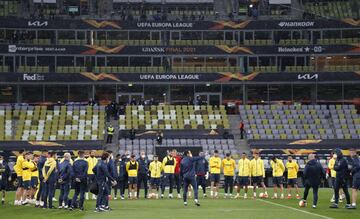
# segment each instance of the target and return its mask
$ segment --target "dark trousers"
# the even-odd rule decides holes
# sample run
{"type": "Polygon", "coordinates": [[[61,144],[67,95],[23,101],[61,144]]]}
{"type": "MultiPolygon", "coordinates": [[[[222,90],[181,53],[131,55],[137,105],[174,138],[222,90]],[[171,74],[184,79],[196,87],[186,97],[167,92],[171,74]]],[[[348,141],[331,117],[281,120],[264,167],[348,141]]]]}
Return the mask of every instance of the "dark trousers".
{"type": "Polygon", "coordinates": [[[176,187],[177,193],[180,194],[181,187],[182,181],[181,183],[181,178],[180,174],[174,174],[174,176],[176,187]]]}
{"type": "Polygon", "coordinates": [[[199,184],[202,188],[204,194],[206,194],[206,180],[205,176],[198,176],[196,177],[197,183],[198,186],[199,184]]]}
{"type": "Polygon", "coordinates": [[[96,203],[96,207],[99,207],[103,205],[106,206],[108,206],[108,197],[110,193],[109,192],[109,186],[107,182],[103,181],[104,182],[98,182],[98,186],[99,190],[97,197],[96,203]]]}
{"type": "Polygon", "coordinates": [[[305,186],[303,200],[306,200],[310,189],[311,187],[313,190],[313,205],[317,205],[318,199],[318,193],[319,185],[315,185],[305,184],[305,186]]]}
{"type": "Polygon", "coordinates": [[[240,129],[240,138],[243,139],[244,139],[244,129],[240,129]]]}
{"type": "Polygon", "coordinates": [[[117,194],[117,191],[120,190],[120,196],[123,197],[124,197],[124,193],[126,188],[126,183],[125,179],[119,179],[117,180],[117,184],[114,188],[114,194],[116,198],[117,194]]]}
{"type": "Polygon", "coordinates": [[[109,134],[107,135],[107,139],[106,143],[112,143],[113,134],[109,134]]]}
{"type": "Polygon", "coordinates": [[[166,182],[167,183],[168,181],[169,185],[169,194],[172,194],[173,190],[174,180],[174,174],[169,173],[165,173],[163,177],[163,180],[161,189],[161,193],[164,194],[166,182]]]}
{"type": "Polygon", "coordinates": [[[193,187],[194,193],[194,198],[197,199],[198,199],[198,187],[196,182],[195,177],[185,177],[183,180],[184,184],[183,187],[184,185],[183,194],[183,199],[185,203],[187,200],[187,194],[189,185],[191,185],[193,187]]]}
{"type": "Polygon", "coordinates": [[[138,174],[137,183],[137,197],[139,197],[139,193],[141,185],[142,183],[144,187],[145,197],[146,199],[148,192],[148,179],[147,174],[138,174]]]}
{"type": "MultiPolygon", "coordinates": [[[[96,179],[95,180],[95,175],[93,174],[89,174],[87,178],[87,185],[91,185],[96,179]]],[[[89,192],[89,187],[87,186],[86,192],[89,192]]]]}
{"type": "Polygon", "coordinates": [[[40,198],[42,202],[43,200],[42,198],[43,196],[45,184],[42,180],[41,178],[40,181],[37,193],[36,200],[36,201],[40,201],[40,198]]]}
{"type": "Polygon", "coordinates": [[[225,194],[229,193],[228,192],[228,190],[230,190],[230,194],[234,193],[233,192],[233,176],[224,176],[224,186],[225,194]]]}
{"type": "Polygon", "coordinates": [[[339,192],[340,188],[342,188],[344,192],[346,198],[347,204],[350,204],[350,195],[348,189],[348,185],[345,179],[340,179],[336,178],[335,183],[334,189],[335,199],[335,203],[338,204],[339,200],[339,192]]]}
{"type": "Polygon", "coordinates": [[[44,183],[44,189],[42,199],[44,203],[44,208],[48,207],[51,208],[53,207],[52,201],[54,192],[55,190],[55,182],[47,181],[48,182],[44,183]]]}
{"type": "Polygon", "coordinates": [[[65,184],[60,184],[60,191],[59,202],[59,206],[62,206],[63,201],[67,207],[68,203],[69,198],[68,197],[70,189],[70,183],[63,183],[65,184]]]}
{"type": "Polygon", "coordinates": [[[83,207],[85,197],[85,193],[87,189],[87,185],[86,181],[84,182],[75,182],[74,185],[74,195],[72,200],[72,204],[71,204],[74,208],[76,205],[76,204],[78,196],[80,196],[79,200],[79,204],[78,208],[83,207]]]}

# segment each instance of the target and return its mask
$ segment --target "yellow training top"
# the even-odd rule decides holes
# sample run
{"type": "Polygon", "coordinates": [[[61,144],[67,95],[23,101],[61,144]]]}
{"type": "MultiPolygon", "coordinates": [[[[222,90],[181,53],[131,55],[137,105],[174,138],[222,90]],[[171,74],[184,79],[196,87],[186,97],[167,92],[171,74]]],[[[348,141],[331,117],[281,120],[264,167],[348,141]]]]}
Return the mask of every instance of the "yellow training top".
{"type": "Polygon", "coordinates": [[[273,177],[279,177],[283,176],[284,170],[285,172],[285,167],[282,161],[283,160],[277,159],[276,158],[275,162],[272,160],[271,159],[270,164],[272,168],[272,173],[273,177]]]}
{"type": "Polygon", "coordinates": [[[32,174],[32,170],[36,168],[35,167],[34,163],[30,160],[24,160],[26,161],[22,162],[22,170],[23,168],[22,175],[23,181],[30,181],[31,179],[32,174]]]}
{"type": "Polygon", "coordinates": [[[23,155],[19,155],[17,158],[17,159],[16,163],[14,167],[15,172],[19,178],[20,176],[21,178],[23,170],[22,168],[22,164],[24,161],[25,160],[23,155]]]}
{"type": "Polygon", "coordinates": [[[137,177],[139,164],[138,163],[137,161],[131,161],[127,162],[126,166],[126,170],[128,174],[129,177],[137,177]]]}
{"type": "Polygon", "coordinates": [[[334,177],[335,179],[336,175],[336,171],[334,169],[335,161],[337,160],[334,158],[332,158],[329,160],[328,167],[330,170],[331,177],[334,177]]]}
{"type": "Polygon", "coordinates": [[[223,159],[222,162],[222,164],[224,176],[234,176],[235,172],[236,165],[235,160],[231,159],[227,160],[229,159],[223,159]]]}
{"type": "Polygon", "coordinates": [[[256,177],[260,176],[265,177],[265,170],[263,160],[259,159],[261,158],[255,159],[255,158],[251,160],[250,163],[251,172],[251,176],[256,177]]]}
{"type": "Polygon", "coordinates": [[[162,167],[162,163],[159,161],[152,161],[149,166],[149,170],[151,174],[150,173],[152,179],[153,178],[160,178],[161,176],[162,167]]]}
{"type": "Polygon", "coordinates": [[[96,165],[98,161],[99,160],[95,157],[91,158],[93,157],[89,157],[85,160],[88,162],[88,175],[93,175],[94,173],[93,174],[93,169],[96,165]]]}
{"type": "Polygon", "coordinates": [[[176,159],[173,157],[167,156],[163,159],[162,164],[162,169],[164,172],[165,173],[169,173],[174,174],[175,170],[176,163],[176,159]]]}
{"type": "Polygon", "coordinates": [[[238,175],[241,176],[247,177],[250,176],[251,168],[250,164],[250,160],[246,158],[244,159],[240,159],[238,162],[238,175]]]}
{"type": "Polygon", "coordinates": [[[287,176],[288,174],[288,179],[296,179],[297,177],[297,175],[299,168],[298,164],[294,161],[290,162],[288,162],[287,161],[286,166],[288,172],[287,176]]]}
{"type": "Polygon", "coordinates": [[[221,159],[220,157],[216,157],[214,156],[210,158],[209,162],[209,166],[210,174],[220,174],[221,170],[221,159]]]}

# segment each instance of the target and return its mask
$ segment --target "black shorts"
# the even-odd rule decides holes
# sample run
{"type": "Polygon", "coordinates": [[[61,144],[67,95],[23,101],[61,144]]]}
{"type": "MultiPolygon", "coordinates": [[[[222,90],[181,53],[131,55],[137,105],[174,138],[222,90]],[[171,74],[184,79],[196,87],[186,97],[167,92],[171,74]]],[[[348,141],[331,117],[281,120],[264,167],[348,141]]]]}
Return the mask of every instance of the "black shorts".
{"type": "Polygon", "coordinates": [[[352,188],[355,189],[360,190],[360,179],[356,178],[354,178],[352,184],[352,188]]]}
{"type": "Polygon", "coordinates": [[[5,191],[7,188],[7,179],[1,179],[0,182],[0,191],[5,191]]]}
{"type": "Polygon", "coordinates": [[[279,185],[283,184],[283,177],[273,177],[273,184],[275,185],[279,185]]]}
{"type": "Polygon", "coordinates": [[[31,188],[31,180],[25,180],[27,181],[23,181],[23,188],[27,190],[31,188]]]}
{"type": "Polygon", "coordinates": [[[263,177],[261,176],[255,176],[251,178],[252,180],[252,184],[255,185],[260,185],[263,181],[263,177]]]}
{"type": "Polygon", "coordinates": [[[130,177],[129,175],[128,180],[128,184],[137,184],[137,177],[130,177]]]}
{"type": "Polygon", "coordinates": [[[31,184],[30,184],[32,188],[36,188],[38,185],[38,177],[31,177],[31,184]]]}
{"type": "Polygon", "coordinates": [[[150,181],[150,185],[153,186],[160,186],[160,178],[151,178],[150,181]]]}
{"type": "Polygon", "coordinates": [[[212,182],[219,183],[220,181],[220,174],[211,174],[210,177],[210,181],[212,182]]]}
{"type": "Polygon", "coordinates": [[[288,179],[287,181],[287,185],[289,185],[293,186],[297,185],[297,178],[291,178],[293,179],[288,179]]]}
{"type": "Polygon", "coordinates": [[[240,186],[248,186],[249,184],[249,177],[245,176],[238,176],[237,179],[237,184],[240,186]]]}
{"type": "Polygon", "coordinates": [[[19,188],[23,188],[23,181],[22,176],[18,176],[17,179],[17,187],[19,188]]]}

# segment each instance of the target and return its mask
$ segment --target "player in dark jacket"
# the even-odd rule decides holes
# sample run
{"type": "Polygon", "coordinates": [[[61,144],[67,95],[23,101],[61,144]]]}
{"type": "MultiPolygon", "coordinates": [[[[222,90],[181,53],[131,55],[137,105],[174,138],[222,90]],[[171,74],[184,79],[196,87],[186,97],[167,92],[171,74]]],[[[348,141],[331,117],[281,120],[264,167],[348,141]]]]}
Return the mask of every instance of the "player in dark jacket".
{"type": "Polygon", "coordinates": [[[325,179],[326,175],[325,171],[322,167],[320,163],[315,159],[315,155],[314,154],[310,154],[309,156],[309,160],[305,167],[304,172],[304,176],[305,182],[304,184],[305,188],[304,192],[303,201],[306,202],[306,201],[310,187],[311,188],[313,189],[313,203],[312,207],[316,209],[318,198],[318,190],[322,179],[325,179]]]}
{"type": "Polygon", "coordinates": [[[351,174],[353,179],[352,184],[352,205],[347,208],[349,209],[356,209],[357,191],[358,190],[360,189],[360,160],[358,155],[357,154],[356,150],[351,150],[350,153],[352,159],[352,163],[351,174]]]}
{"type": "MultiPolygon", "coordinates": [[[[206,197],[206,178],[208,174],[209,168],[209,164],[207,160],[205,159],[200,159],[202,160],[198,160],[195,164],[195,168],[197,184],[201,186],[203,191],[203,196],[206,197]]],[[[200,155],[202,157],[204,156],[204,152],[200,152],[199,156],[200,155]]]]}
{"type": "Polygon", "coordinates": [[[59,173],[58,182],[60,186],[59,205],[59,209],[63,209],[61,208],[67,209],[69,201],[68,197],[71,185],[72,171],[72,166],[70,162],[71,158],[71,157],[70,153],[65,153],[64,155],[64,159],[63,161],[59,163],[59,173]]]}
{"type": "Polygon", "coordinates": [[[117,176],[116,181],[117,181],[117,185],[114,189],[114,198],[116,201],[117,197],[117,193],[119,189],[120,191],[120,197],[123,201],[125,199],[124,194],[126,186],[126,164],[124,160],[126,158],[125,156],[121,157],[121,156],[119,153],[116,157],[115,162],[115,168],[117,172],[117,176]]]}
{"type": "Polygon", "coordinates": [[[338,208],[339,198],[339,192],[340,188],[342,188],[344,192],[346,199],[347,203],[345,207],[346,208],[347,208],[351,207],[350,200],[350,195],[348,191],[347,179],[349,174],[348,163],[346,159],[344,157],[340,149],[336,149],[335,152],[337,155],[336,161],[335,162],[334,169],[336,172],[335,187],[334,185],[335,202],[329,207],[332,208],[338,208]]]}
{"type": "Polygon", "coordinates": [[[109,153],[105,152],[104,152],[101,158],[101,162],[100,160],[96,166],[95,166],[93,170],[98,186],[99,191],[98,192],[96,203],[96,207],[95,212],[99,212],[106,211],[110,210],[108,199],[109,193],[110,192],[109,181],[114,187],[116,184],[116,179],[112,177],[108,170],[108,164],[110,157],[109,153]]]}
{"type": "Polygon", "coordinates": [[[48,155],[48,150],[47,152],[46,150],[42,152],[42,154],[39,159],[37,164],[37,168],[39,172],[39,182],[38,189],[36,193],[36,198],[35,207],[43,206],[43,202],[42,198],[44,190],[44,185],[42,171],[44,165],[47,159],[48,155]]]}
{"type": "Polygon", "coordinates": [[[9,167],[7,163],[2,155],[0,155],[0,191],[2,191],[2,198],[1,202],[3,206],[5,204],[6,188],[7,190],[8,181],[12,180],[11,179],[11,172],[9,167]]]}
{"type": "Polygon", "coordinates": [[[195,172],[195,163],[200,160],[204,159],[204,157],[193,157],[191,151],[185,151],[184,153],[184,157],[181,162],[180,169],[180,175],[181,175],[183,179],[184,187],[183,195],[184,205],[187,206],[187,194],[189,185],[193,186],[194,192],[194,197],[195,205],[200,206],[198,199],[198,188],[195,177],[196,173],[195,172]]]}
{"type": "Polygon", "coordinates": [[[80,210],[84,210],[83,206],[85,197],[85,193],[87,189],[87,179],[88,163],[85,159],[85,152],[83,151],[79,151],[78,154],[79,157],[74,161],[73,165],[73,169],[74,187],[75,190],[70,209],[71,210],[76,207],[77,199],[80,194],[79,205],[77,206],[80,210]]]}
{"type": "Polygon", "coordinates": [[[137,198],[139,198],[139,191],[140,189],[142,183],[144,187],[145,198],[147,198],[148,190],[148,180],[149,166],[149,162],[146,156],[144,151],[143,150],[140,154],[140,158],[136,161],[139,163],[138,175],[137,186],[137,198]]]}
{"type": "MultiPolygon", "coordinates": [[[[116,179],[117,177],[117,172],[116,170],[114,161],[113,156],[113,152],[109,150],[109,151],[106,152],[109,154],[109,159],[107,163],[109,174],[110,174],[112,178],[116,179]]],[[[109,194],[111,194],[111,190],[112,186],[110,180],[108,183],[109,190],[109,194]]],[[[106,206],[108,206],[108,199],[106,199],[106,206]]]]}

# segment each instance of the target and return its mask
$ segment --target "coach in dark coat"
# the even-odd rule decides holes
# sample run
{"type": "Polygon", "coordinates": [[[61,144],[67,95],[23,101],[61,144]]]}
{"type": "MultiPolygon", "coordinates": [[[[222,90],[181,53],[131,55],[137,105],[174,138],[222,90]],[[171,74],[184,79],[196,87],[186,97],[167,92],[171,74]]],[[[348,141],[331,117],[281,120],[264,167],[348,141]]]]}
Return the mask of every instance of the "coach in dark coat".
{"type": "Polygon", "coordinates": [[[309,156],[309,160],[305,167],[304,172],[304,176],[305,182],[304,184],[305,188],[304,193],[303,200],[306,201],[310,187],[311,188],[313,189],[313,203],[312,208],[316,208],[317,203],[318,199],[318,190],[322,179],[325,179],[326,174],[320,163],[315,159],[315,155],[314,154],[310,154],[309,156]]]}

